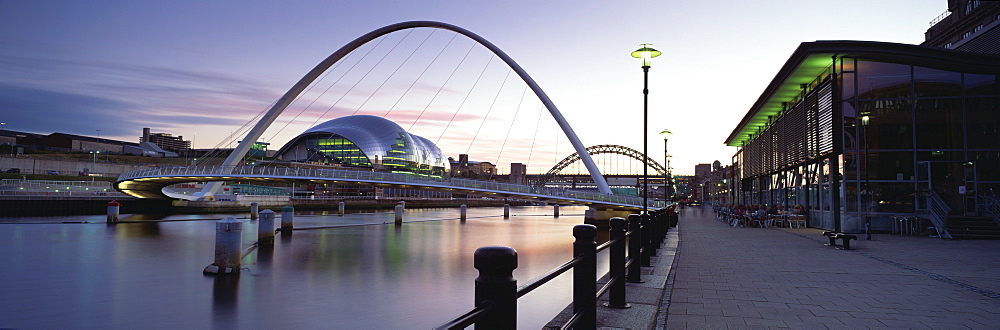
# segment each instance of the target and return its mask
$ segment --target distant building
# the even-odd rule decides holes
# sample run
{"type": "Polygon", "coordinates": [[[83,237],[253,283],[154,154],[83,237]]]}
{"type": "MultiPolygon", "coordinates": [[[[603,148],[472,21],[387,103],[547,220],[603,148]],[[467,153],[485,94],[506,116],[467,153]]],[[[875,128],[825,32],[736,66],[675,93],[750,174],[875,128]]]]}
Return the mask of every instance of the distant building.
{"type": "Polygon", "coordinates": [[[185,141],[182,136],[172,136],[172,134],[164,133],[151,133],[149,128],[143,128],[143,134],[140,138],[140,143],[145,142],[150,142],[165,150],[176,151],[183,151],[191,148],[191,141],[185,141]]]}
{"type": "Polygon", "coordinates": [[[514,184],[527,184],[526,177],[527,171],[526,164],[520,163],[511,163],[511,168],[508,182],[514,184]]]}
{"type": "Polygon", "coordinates": [[[703,163],[695,165],[695,176],[698,177],[705,178],[709,176],[709,175],[712,171],[711,164],[703,163]]]}
{"type": "Polygon", "coordinates": [[[995,54],[1000,54],[1000,1],[972,0],[948,0],[948,7],[947,11],[931,22],[931,26],[925,33],[925,41],[920,45],[938,47],[960,51],[969,52],[995,54]]]}
{"type": "Polygon", "coordinates": [[[489,162],[485,162],[469,161],[469,155],[460,153],[458,162],[451,157],[448,158],[451,165],[453,177],[466,178],[488,179],[494,175],[496,175],[496,166],[489,162]]]}
{"type": "Polygon", "coordinates": [[[118,154],[124,153],[124,146],[139,146],[135,143],[116,140],[100,138],[63,133],[56,132],[48,135],[38,140],[39,144],[53,150],[75,152],[90,152],[97,151],[118,154]]]}

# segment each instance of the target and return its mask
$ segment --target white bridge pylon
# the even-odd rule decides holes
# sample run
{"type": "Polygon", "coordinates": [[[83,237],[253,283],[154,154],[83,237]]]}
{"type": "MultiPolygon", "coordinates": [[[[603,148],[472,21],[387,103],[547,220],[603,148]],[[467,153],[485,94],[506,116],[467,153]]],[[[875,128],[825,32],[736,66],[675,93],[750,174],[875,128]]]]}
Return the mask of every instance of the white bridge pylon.
{"type": "MultiPolygon", "coordinates": [[[[232,169],[246,155],[252,145],[284,110],[311,84],[324,72],[355,49],[383,35],[402,30],[414,28],[439,28],[465,35],[492,51],[517,73],[520,78],[528,85],[549,111],[580,156],[590,174],[600,193],[609,195],[613,194],[597,165],[586,151],[586,148],[556,106],[538,85],[518,64],[499,48],[484,38],[466,29],[446,23],[431,21],[411,21],[388,25],[370,32],[346,44],[317,65],[303,77],[275,103],[242,140],[222,164],[223,169],[232,169]]],[[[198,199],[214,199],[214,195],[221,186],[223,182],[216,181],[208,183],[201,192],[195,194],[198,199]]]]}

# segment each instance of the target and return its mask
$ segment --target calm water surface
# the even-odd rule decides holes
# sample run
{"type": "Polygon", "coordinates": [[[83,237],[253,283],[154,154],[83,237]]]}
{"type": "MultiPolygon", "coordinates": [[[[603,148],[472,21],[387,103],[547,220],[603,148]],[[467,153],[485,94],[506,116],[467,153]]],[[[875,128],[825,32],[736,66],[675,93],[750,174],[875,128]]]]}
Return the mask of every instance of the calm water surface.
{"type": "MultiPolygon", "coordinates": [[[[427,329],[472,309],[476,271],[473,267],[473,252],[479,246],[500,245],[515,247],[519,254],[519,267],[513,274],[521,284],[571,259],[572,227],[582,222],[583,207],[562,207],[562,217],[553,218],[551,207],[513,207],[511,219],[502,219],[502,208],[469,208],[467,222],[458,221],[458,209],[408,209],[403,226],[393,226],[393,213],[373,213],[338,215],[296,215],[295,228],[341,225],[345,227],[296,231],[290,236],[277,236],[273,249],[259,249],[245,257],[243,274],[234,278],[218,278],[202,275],[203,268],[214,261],[215,221],[229,215],[210,214],[165,216],[128,215],[126,220],[189,220],[179,221],[104,225],[104,216],[88,216],[0,219],[0,328],[412,328],[427,329]]],[[[570,302],[572,277],[568,274],[520,299],[518,328],[540,328],[570,302]]],[[[244,247],[256,241],[257,221],[243,220],[244,247]]],[[[606,273],[606,260],[600,260],[599,273],[606,273]]]]}

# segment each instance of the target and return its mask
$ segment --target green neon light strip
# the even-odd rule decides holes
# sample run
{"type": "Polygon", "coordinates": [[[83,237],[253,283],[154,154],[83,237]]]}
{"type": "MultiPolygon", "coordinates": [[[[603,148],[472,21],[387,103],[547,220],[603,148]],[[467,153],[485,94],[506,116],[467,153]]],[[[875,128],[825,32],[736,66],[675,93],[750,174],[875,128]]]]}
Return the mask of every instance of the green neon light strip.
{"type": "Polygon", "coordinates": [[[748,134],[756,134],[760,126],[768,125],[768,117],[777,115],[782,111],[781,102],[791,102],[801,95],[801,84],[811,84],[816,81],[818,77],[828,72],[832,65],[832,54],[825,53],[823,54],[810,54],[806,59],[799,63],[798,67],[782,82],[778,88],[760,108],[750,110],[755,112],[745,125],[737,128],[738,132],[732,140],[727,143],[728,146],[741,146],[750,139],[748,134]]]}

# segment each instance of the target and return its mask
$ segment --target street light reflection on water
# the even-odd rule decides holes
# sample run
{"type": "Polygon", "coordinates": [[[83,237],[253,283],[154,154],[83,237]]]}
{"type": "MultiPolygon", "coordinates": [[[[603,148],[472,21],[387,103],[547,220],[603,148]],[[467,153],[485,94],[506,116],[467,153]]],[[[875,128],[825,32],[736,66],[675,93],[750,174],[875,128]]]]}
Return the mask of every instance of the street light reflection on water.
{"type": "MultiPolygon", "coordinates": [[[[318,215],[296,214],[295,228],[338,226],[331,228],[295,231],[290,235],[278,235],[272,248],[259,248],[243,259],[243,271],[239,277],[214,277],[202,275],[202,269],[214,260],[215,221],[190,219],[221,219],[227,215],[122,216],[124,221],[157,218],[176,221],[104,225],[104,215],[22,219],[0,219],[0,298],[0,328],[431,328],[473,308],[474,280],[478,273],[472,265],[475,248],[491,245],[511,246],[519,252],[519,265],[514,274],[520,285],[572,259],[572,226],[583,223],[584,207],[562,207],[562,217],[552,217],[552,207],[512,207],[512,217],[503,219],[502,208],[469,208],[467,222],[459,221],[457,208],[407,209],[403,226],[394,226],[392,212],[318,215]]],[[[564,275],[518,300],[518,328],[540,328],[571,302],[571,276],[564,275]]],[[[257,221],[242,219],[244,248],[257,240],[257,221]]],[[[607,271],[607,258],[599,257],[599,274],[607,271]]]]}

